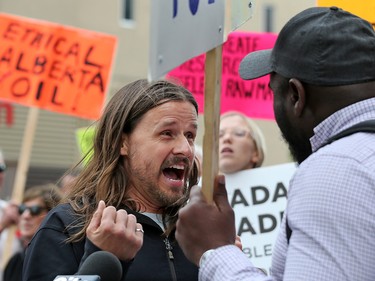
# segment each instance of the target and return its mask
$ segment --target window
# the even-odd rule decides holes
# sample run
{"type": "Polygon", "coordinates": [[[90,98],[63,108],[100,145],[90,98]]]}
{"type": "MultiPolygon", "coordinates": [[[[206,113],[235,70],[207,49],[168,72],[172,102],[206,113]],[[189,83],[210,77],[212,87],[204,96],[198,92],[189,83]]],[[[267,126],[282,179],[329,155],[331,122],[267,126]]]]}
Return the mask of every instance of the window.
{"type": "Polygon", "coordinates": [[[134,17],[134,7],[135,1],[133,0],[120,0],[121,2],[121,7],[120,5],[121,13],[121,25],[125,27],[133,27],[135,22],[134,17]]]}
{"type": "Polygon", "coordinates": [[[274,32],[274,7],[272,6],[266,6],[264,10],[264,31],[267,32],[274,32]]]}

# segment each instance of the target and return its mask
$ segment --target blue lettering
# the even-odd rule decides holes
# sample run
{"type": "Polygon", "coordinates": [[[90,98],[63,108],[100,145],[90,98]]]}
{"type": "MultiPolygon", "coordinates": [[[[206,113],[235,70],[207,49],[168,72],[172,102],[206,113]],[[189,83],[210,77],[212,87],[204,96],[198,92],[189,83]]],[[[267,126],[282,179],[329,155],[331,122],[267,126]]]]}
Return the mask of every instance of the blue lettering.
{"type": "Polygon", "coordinates": [[[195,15],[198,9],[199,0],[190,0],[189,3],[190,10],[193,16],[194,15],[195,15]]]}
{"type": "MultiPolygon", "coordinates": [[[[198,10],[199,0],[189,0],[189,7],[192,14],[193,15],[195,15],[196,14],[198,10]]],[[[174,19],[177,15],[178,7],[178,0],[173,0],[173,17],[174,19]]],[[[211,4],[215,3],[215,0],[208,0],[208,4],[211,4]]]]}
{"type": "Polygon", "coordinates": [[[177,8],[178,2],[178,0],[174,0],[173,3],[173,18],[175,18],[177,14],[177,10],[178,6],[177,8]]]}

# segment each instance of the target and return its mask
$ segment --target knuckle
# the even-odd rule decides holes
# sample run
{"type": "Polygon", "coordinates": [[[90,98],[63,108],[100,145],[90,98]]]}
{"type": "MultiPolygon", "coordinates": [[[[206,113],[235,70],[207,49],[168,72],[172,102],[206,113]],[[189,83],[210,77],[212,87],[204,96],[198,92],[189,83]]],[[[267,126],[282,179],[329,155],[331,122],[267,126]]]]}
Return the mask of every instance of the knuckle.
{"type": "Polygon", "coordinates": [[[117,214],[123,215],[126,216],[128,215],[129,216],[126,210],[122,209],[118,209],[120,210],[117,210],[117,214]]]}
{"type": "Polygon", "coordinates": [[[116,208],[113,206],[108,206],[103,210],[105,211],[110,212],[113,213],[111,212],[116,212],[116,208]]]}
{"type": "Polygon", "coordinates": [[[130,214],[128,214],[128,220],[136,222],[137,220],[135,216],[136,215],[130,214]]]}

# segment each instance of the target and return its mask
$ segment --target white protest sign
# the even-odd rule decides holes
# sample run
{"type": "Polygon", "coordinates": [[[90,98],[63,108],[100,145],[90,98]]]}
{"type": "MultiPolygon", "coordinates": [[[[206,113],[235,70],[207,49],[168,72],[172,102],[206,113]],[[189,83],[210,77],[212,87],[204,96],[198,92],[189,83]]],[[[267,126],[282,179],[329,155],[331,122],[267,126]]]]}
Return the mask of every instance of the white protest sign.
{"type": "Polygon", "coordinates": [[[151,11],[150,48],[149,71],[149,80],[154,80],[159,78],[171,70],[189,59],[201,54],[218,46],[224,42],[224,24],[225,0],[175,0],[171,1],[159,0],[152,0],[151,11]]]}
{"type": "Polygon", "coordinates": [[[225,13],[231,15],[224,20],[226,20],[225,25],[225,42],[228,34],[238,28],[246,22],[252,17],[254,9],[255,4],[256,0],[230,0],[232,1],[227,1],[226,6],[226,10],[229,12],[225,13]]]}
{"type": "Polygon", "coordinates": [[[289,186],[289,182],[296,169],[296,163],[289,163],[284,164],[242,171],[230,175],[226,175],[226,185],[228,192],[228,198],[235,212],[236,229],[237,233],[241,238],[244,253],[250,258],[252,263],[257,267],[262,268],[269,272],[273,247],[280,228],[281,220],[286,206],[287,190],[289,186]]]}

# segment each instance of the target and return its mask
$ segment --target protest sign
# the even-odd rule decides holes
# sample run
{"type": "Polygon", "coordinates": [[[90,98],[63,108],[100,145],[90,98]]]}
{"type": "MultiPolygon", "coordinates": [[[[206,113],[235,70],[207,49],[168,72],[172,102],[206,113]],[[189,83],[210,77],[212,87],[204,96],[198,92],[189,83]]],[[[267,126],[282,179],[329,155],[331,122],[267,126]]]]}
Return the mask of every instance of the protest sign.
{"type": "Polygon", "coordinates": [[[290,180],[296,169],[296,163],[288,163],[284,164],[241,171],[230,175],[226,175],[226,185],[228,192],[228,199],[235,212],[235,219],[237,235],[241,237],[244,252],[255,266],[264,269],[268,272],[271,266],[272,251],[279,230],[282,217],[286,206],[287,192],[290,180]]]}
{"type": "Polygon", "coordinates": [[[5,124],[9,127],[12,127],[14,119],[14,108],[12,104],[7,102],[0,102],[0,125],[5,124]]]}
{"type": "Polygon", "coordinates": [[[116,37],[90,31],[60,25],[44,21],[25,18],[7,14],[0,14],[0,99],[29,106],[90,119],[97,119],[100,115],[109,83],[110,72],[116,44],[116,37]]]}
{"type": "Polygon", "coordinates": [[[224,16],[225,0],[175,0],[171,1],[159,0],[153,0],[151,4],[150,55],[149,66],[149,80],[154,80],[159,78],[169,71],[187,60],[214,48],[223,43],[224,39],[224,16]]]}
{"type": "MultiPolygon", "coordinates": [[[[273,95],[268,86],[269,80],[268,76],[263,77],[249,81],[242,80],[238,73],[239,64],[244,57],[249,53],[253,51],[272,48],[277,38],[277,34],[267,33],[258,33],[234,32],[229,34],[228,39],[223,45],[222,60],[221,113],[231,110],[240,111],[252,118],[267,119],[274,120],[273,105],[273,95]]],[[[204,87],[205,77],[204,73],[205,63],[205,56],[204,54],[191,59],[168,73],[167,77],[179,80],[180,82],[194,94],[199,106],[199,113],[204,113],[204,87]]]]}

